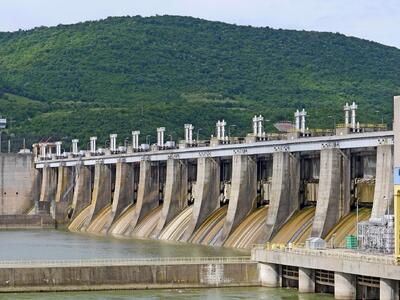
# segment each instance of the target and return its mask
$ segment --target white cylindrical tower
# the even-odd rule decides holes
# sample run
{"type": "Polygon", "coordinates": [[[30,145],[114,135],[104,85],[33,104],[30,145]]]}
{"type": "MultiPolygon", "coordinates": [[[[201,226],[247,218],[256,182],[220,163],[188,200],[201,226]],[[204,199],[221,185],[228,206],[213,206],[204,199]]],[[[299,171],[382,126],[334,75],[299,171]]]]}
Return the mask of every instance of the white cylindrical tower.
{"type": "Polygon", "coordinates": [[[72,154],[74,155],[78,155],[78,144],[79,140],[77,139],[73,139],[72,142],[72,154]]]}
{"type": "Polygon", "coordinates": [[[298,132],[300,129],[300,113],[298,109],[297,109],[295,113],[294,112],[295,120],[295,127],[298,132]]]}
{"type": "Polygon", "coordinates": [[[307,113],[304,108],[303,108],[301,112],[300,111],[301,121],[301,132],[304,134],[306,131],[306,119],[307,113]]]}
{"type": "Polygon", "coordinates": [[[189,142],[189,124],[184,124],[185,136],[185,143],[188,144],[189,142]]]}
{"type": "Polygon", "coordinates": [[[61,156],[61,148],[62,142],[60,141],[58,141],[54,144],[56,144],[56,156],[59,157],[61,156]]]}
{"type": "Polygon", "coordinates": [[[116,142],[117,134],[110,134],[110,148],[111,152],[116,152],[117,150],[117,146],[116,142]]]}
{"type": "Polygon", "coordinates": [[[223,120],[222,119],[221,126],[221,139],[224,140],[225,140],[225,130],[226,122],[223,120]]]}
{"type": "Polygon", "coordinates": [[[161,127],[157,128],[157,138],[158,136],[157,144],[159,147],[163,147],[164,145],[164,137],[165,127],[161,127]]]}
{"type": "Polygon", "coordinates": [[[132,148],[136,150],[139,148],[139,137],[140,131],[132,131],[132,148]]]}
{"type": "Polygon", "coordinates": [[[347,102],[346,104],[343,108],[343,109],[345,113],[345,127],[348,127],[349,121],[349,117],[350,107],[347,102]]]}
{"type": "Polygon", "coordinates": [[[221,138],[221,121],[218,120],[217,124],[216,122],[216,127],[217,139],[220,140],[221,138]]]}
{"type": "Polygon", "coordinates": [[[257,122],[258,133],[257,132],[258,137],[262,138],[263,128],[263,124],[264,118],[260,115],[258,118],[257,122]]]}
{"type": "Polygon", "coordinates": [[[350,107],[351,111],[351,127],[352,129],[356,129],[356,111],[358,107],[355,103],[354,101],[350,107]]]}
{"type": "Polygon", "coordinates": [[[90,153],[95,154],[96,152],[96,144],[97,138],[96,136],[92,136],[91,138],[90,136],[90,153]]]}
{"type": "Polygon", "coordinates": [[[254,116],[252,120],[253,122],[253,135],[256,136],[257,136],[258,132],[257,127],[258,129],[258,120],[257,116],[254,116]]]}
{"type": "Polygon", "coordinates": [[[192,144],[193,142],[193,134],[194,126],[191,124],[189,124],[188,131],[188,136],[189,144],[192,144]]]}

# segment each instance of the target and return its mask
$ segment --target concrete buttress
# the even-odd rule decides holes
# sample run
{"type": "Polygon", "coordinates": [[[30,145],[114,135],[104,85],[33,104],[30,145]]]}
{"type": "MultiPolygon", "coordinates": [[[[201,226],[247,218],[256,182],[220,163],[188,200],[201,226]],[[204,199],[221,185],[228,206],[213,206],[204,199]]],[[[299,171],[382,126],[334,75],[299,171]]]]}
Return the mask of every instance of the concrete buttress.
{"type": "Polygon", "coordinates": [[[52,204],[52,214],[54,219],[59,223],[63,223],[67,222],[67,213],[68,208],[72,203],[73,197],[73,193],[75,181],[74,175],[73,168],[64,166],[58,166],[58,175],[57,188],[56,193],[55,200],[52,204]]]}
{"type": "Polygon", "coordinates": [[[118,162],[116,165],[115,186],[112,203],[111,214],[104,228],[106,233],[116,219],[119,217],[126,207],[133,203],[134,199],[134,169],[133,165],[122,162],[118,162]]]}
{"type": "Polygon", "coordinates": [[[50,202],[55,200],[56,193],[57,187],[57,169],[55,168],[51,168],[46,166],[43,168],[42,175],[42,180],[40,197],[39,201],[42,202],[50,202]]]}
{"type": "Polygon", "coordinates": [[[79,215],[81,211],[89,205],[91,201],[91,188],[92,176],[90,168],[81,164],[76,166],[75,173],[75,185],[72,204],[73,211],[71,219],[72,220],[79,215]]]}
{"type": "Polygon", "coordinates": [[[187,205],[188,185],[188,167],[186,161],[172,159],[168,159],[167,163],[165,192],[164,201],[161,214],[161,217],[158,223],[156,231],[154,236],[157,236],[173,218],[177,216],[187,205]]]}
{"type": "Polygon", "coordinates": [[[291,215],[299,209],[300,205],[299,189],[300,181],[300,159],[294,154],[287,152],[277,152],[273,154],[273,162],[272,183],[270,201],[267,217],[266,228],[265,241],[269,241],[285,223],[289,219],[291,215]]]}
{"type": "Polygon", "coordinates": [[[82,229],[84,231],[97,216],[99,212],[109,204],[111,204],[112,197],[111,184],[111,170],[110,166],[102,163],[96,163],[95,168],[95,172],[94,183],[91,200],[91,208],[88,216],[82,229]]]}
{"type": "Polygon", "coordinates": [[[321,150],[320,159],[320,178],[318,192],[318,196],[315,215],[312,227],[311,236],[324,238],[327,234],[339,220],[342,217],[349,213],[350,209],[350,163],[349,154],[344,153],[338,149],[334,148],[321,150]]]}
{"type": "Polygon", "coordinates": [[[257,163],[252,157],[245,155],[234,155],[232,161],[232,186],[228,208],[228,209],[221,235],[216,245],[222,245],[229,236],[243,220],[256,206],[257,186],[257,163]]]}
{"type": "Polygon", "coordinates": [[[389,204],[389,211],[393,211],[393,147],[392,145],[381,145],[377,147],[376,172],[374,198],[372,211],[371,218],[375,218],[382,217],[386,213],[387,209],[387,204],[389,204]]]}
{"type": "Polygon", "coordinates": [[[134,229],[139,222],[143,220],[149,212],[159,206],[159,163],[145,160],[140,162],[140,170],[137,201],[135,212],[132,220],[130,224],[130,229],[127,234],[129,235],[134,229]]]}
{"type": "Polygon", "coordinates": [[[213,158],[208,158],[202,157],[198,158],[197,169],[197,179],[195,187],[195,200],[194,200],[192,216],[187,229],[183,238],[183,241],[187,241],[212,212],[219,207],[219,202],[218,198],[220,193],[220,167],[219,161],[213,158]]]}

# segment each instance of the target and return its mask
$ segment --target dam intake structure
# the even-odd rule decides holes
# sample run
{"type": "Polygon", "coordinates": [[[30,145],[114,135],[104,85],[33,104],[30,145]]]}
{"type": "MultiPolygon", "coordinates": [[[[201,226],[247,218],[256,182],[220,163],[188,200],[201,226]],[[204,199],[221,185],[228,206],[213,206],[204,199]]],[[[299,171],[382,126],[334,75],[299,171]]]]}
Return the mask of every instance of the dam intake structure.
{"type": "MultiPolygon", "coordinates": [[[[264,132],[263,116],[253,117],[253,132],[241,139],[226,135],[226,120],[216,122],[216,136],[207,141],[193,140],[193,124],[185,124],[185,138],[176,145],[174,141],[164,142],[165,127],[157,128],[157,143],[153,145],[139,144],[139,130],[132,131],[132,145],[117,146],[117,134],[110,134],[110,149],[96,149],[96,137],[91,137],[90,150],[79,150],[79,140],[72,140],[72,153],[61,153],[60,142],[34,144],[35,168],[42,185],[35,201],[36,214],[51,214],[58,224],[64,224],[72,231],[92,233],[98,235],[111,235],[128,238],[146,238],[250,249],[253,244],[271,242],[281,244],[304,244],[309,237],[316,237],[325,239],[334,246],[342,246],[345,236],[356,233],[356,222],[379,216],[394,208],[387,200],[393,196],[392,174],[393,160],[393,132],[384,130],[383,125],[366,125],[356,122],[354,112],[349,119],[347,103],[344,108],[346,123],[337,125],[335,132],[311,130],[306,126],[307,111],[303,110],[294,112],[295,125],[279,135],[264,132]],[[353,217],[359,208],[361,219],[353,217]]],[[[355,110],[357,105],[350,106],[355,110]]]]}

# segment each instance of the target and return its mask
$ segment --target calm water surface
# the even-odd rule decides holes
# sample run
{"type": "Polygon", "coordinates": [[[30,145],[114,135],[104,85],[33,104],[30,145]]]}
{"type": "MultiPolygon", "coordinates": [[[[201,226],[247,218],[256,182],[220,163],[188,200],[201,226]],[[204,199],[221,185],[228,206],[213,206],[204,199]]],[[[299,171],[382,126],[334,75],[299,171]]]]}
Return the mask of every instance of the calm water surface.
{"type": "MultiPolygon", "coordinates": [[[[161,241],[120,239],[109,237],[98,237],[90,235],[78,234],[60,230],[9,230],[0,232],[0,260],[8,260],[81,259],[138,258],[192,256],[236,256],[249,255],[249,252],[227,248],[222,248],[180,243],[174,243],[161,241]]],[[[7,299],[20,300],[24,299],[63,300],[97,299],[112,300],[137,299],[149,300],[158,299],[172,299],[176,300],[187,299],[207,299],[211,300],[230,299],[250,299],[283,300],[299,299],[303,300],[334,299],[329,295],[300,295],[294,289],[242,288],[224,288],[212,289],[177,289],[130,291],[71,292],[65,293],[20,293],[0,294],[0,300],[7,299]]]]}
{"type": "Polygon", "coordinates": [[[236,256],[249,255],[249,251],[244,251],[228,248],[203,246],[199,245],[151,240],[143,240],[123,239],[108,237],[98,237],[91,235],[72,233],[67,231],[57,230],[9,230],[5,231],[0,231],[0,260],[46,260],[91,259],[128,258],[174,257],[197,256],[195,257],[208,256],[236,256]]]}
{"type": "Polygon", "coordinates": [[[332,295],[312,294],[298,294],[296,290],[290,289],[250,288],[211,288],[211,289],[159,290],[134,291],[86,292],[54,293],[44,293],[0,294],[0,300],[9,300],[13,299],[17,300],[34,299],[49,300],[53,299],[60,300],[81,300],[85,299],[114,300],[137,299],[143,300],[168,299],[177,299],[175,300],[192,299],[219,300],[224,299],[241,299],[286,300],[316,300],[333,299],[332,295]]]}

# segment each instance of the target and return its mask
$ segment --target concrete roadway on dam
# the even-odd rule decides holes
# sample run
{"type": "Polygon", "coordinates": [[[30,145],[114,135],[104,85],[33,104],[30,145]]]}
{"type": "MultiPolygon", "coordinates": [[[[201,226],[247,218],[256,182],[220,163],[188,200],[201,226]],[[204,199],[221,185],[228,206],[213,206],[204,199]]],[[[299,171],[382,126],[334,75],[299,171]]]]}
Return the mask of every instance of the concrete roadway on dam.
{"type": "Polygon", "coordinates": [[[300,138],[291,140],[283,140],[261,141],[252,143],[234,144],[226,144],[210,147],[196,147],[180,149],[130,153],[126,154],[115,154],[103,156],[83,157],[75,158],[57,159],[45,161],[36,161],[36,168],[66,166],[76,166],[77,164],[94,165],[98,162],[105,164],[114,164],[122,161],[128,163],[137,162],[145,160],[154,161],[165,161],[169,159],[193,159],[201,157],[223,157],[243,154],[244,155],[268,154],[278,152],[292,152],[315,151],[332,148],[342,149],[365,148],[388,144],[393,146],[393,131],[381,131],[379,132],[357,133],[342,135],[315,137],[300,138]]]}

